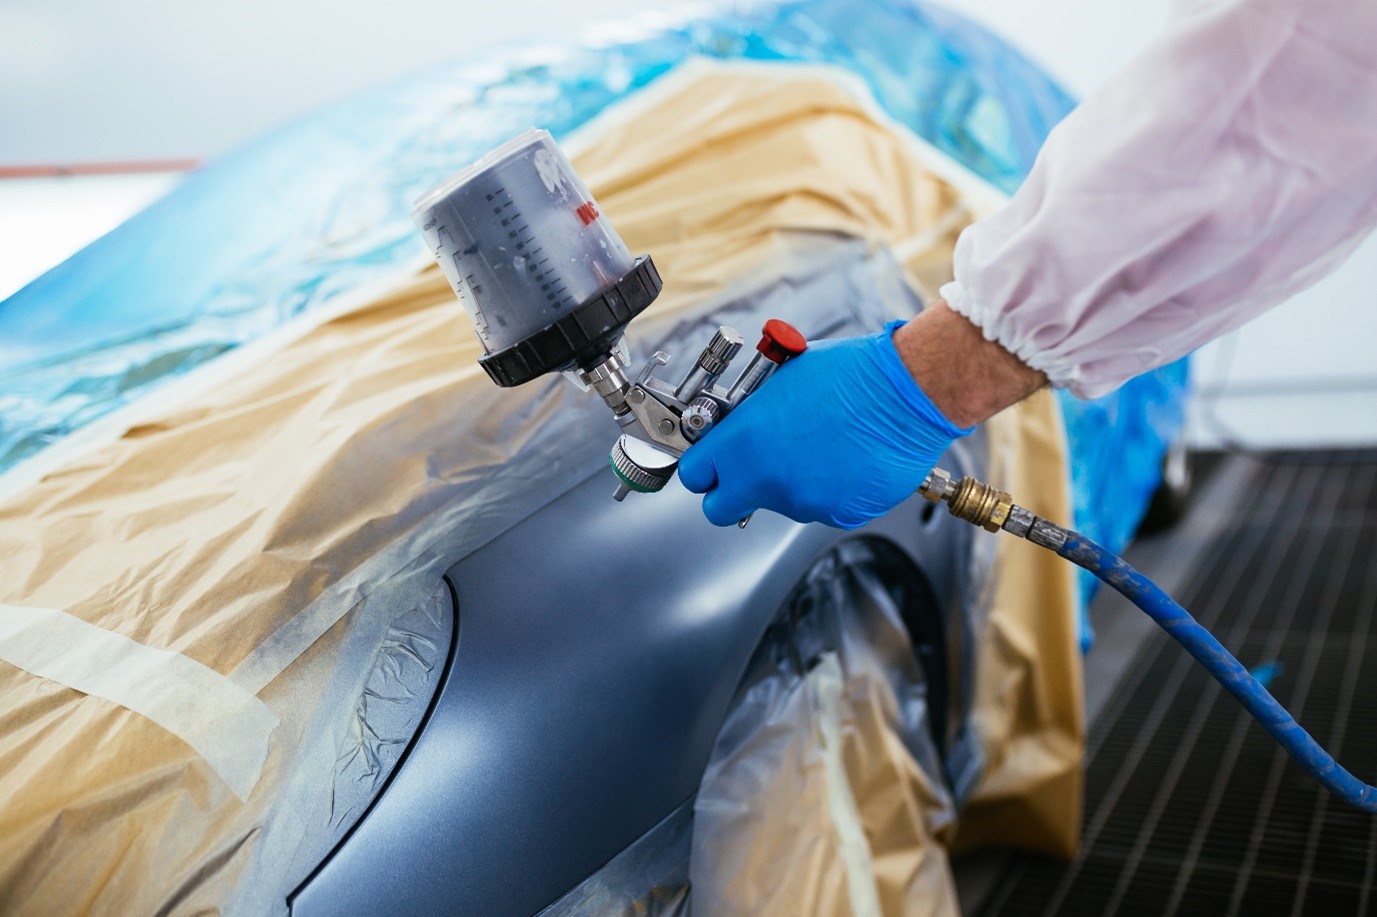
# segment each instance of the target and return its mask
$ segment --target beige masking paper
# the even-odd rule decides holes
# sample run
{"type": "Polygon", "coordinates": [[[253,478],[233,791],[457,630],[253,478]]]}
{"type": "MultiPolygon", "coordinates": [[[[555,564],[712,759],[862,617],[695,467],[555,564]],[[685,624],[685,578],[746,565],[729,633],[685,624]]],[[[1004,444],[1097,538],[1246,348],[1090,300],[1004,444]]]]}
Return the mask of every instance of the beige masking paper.
{"type": "MultiPolygon", "coordinates": [[[[389,581],[427,552],[435,513],[463,511],[488,538],[540,497],[539,482],[506,480],[497,472],[570,394],[556,384],[499,392],[475,364],[481,350],[440,272],[432,267],[262,353],[259,363],[218,384],[131,414],[137,421],[0,501],[0,604],[53,610],[155,654],[175,654],[205,673],[230,678],[279,719],[257,775],[230,781],[194,741],[77,678],[49,678],[0,660],[0,913],[150,912],[221,908],[246,886],[275,881],[260,846],[293,819],[273,818],[288,785],[330,785],[334,763],[316,729],[325,685],[335,679],[350,612],[371,583],[389,581]]],[[[666,284],[643,324],[691,316],[803,236],[859,237],[897,254],[926,298],[949,276],[951,247],[961,226],[994,205],[989,189],[877,115],[851,82],[831,72],[793,66],[733,68],[703,65],[655,85],[653,113],[632,128],[613,111],[570,144],[574,163],[633,252],[652,252],[666,284]]],[[[972,838],[1065,851],[1075,836],[1082,734],[1071,578],[1059,567],[1003,547],[981,652],[977,720],[989,765],[966,817],[972,838]]],[[[1060,427],[1053,398],[1038,398],[991,423],[993,480],[1057,519],[1069,518],[1060,427]]],[[[867,811],[866,791],[851,787],[857,809],[867,811]]],[[[87,677],[108,681],[96,661],[87,677]]]]}

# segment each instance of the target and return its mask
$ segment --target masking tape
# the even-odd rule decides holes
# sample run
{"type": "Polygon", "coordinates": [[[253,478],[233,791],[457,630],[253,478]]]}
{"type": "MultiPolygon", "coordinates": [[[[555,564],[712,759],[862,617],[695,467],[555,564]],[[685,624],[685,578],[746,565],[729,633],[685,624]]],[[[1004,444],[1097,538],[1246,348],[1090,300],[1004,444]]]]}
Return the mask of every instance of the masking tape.
{"type": "Polygon", "coordinates": [[[400,594],[413,582],[430,583],[424,588],[433,589],[445,564],[444,557],[420,546],[419,539],[429,530],[424,526],[398,540],[336,581],[307,606],[288,619],[266,638],[225,677],[247,692],[256,693],[270,683],[346,615],[374,595],[400,594]],[[418,556],[408,564],[402,559],[413,553],[418,556]]]}
{"type": "Polygon", "coordinates": [[[821,748],[827,792],[828,813],[835,833],[838,855],[847,876],[847,891],[853,917],[879,917],[882,913],[871,851],[858,806],[848,779],[843,758],[843,737],[844,677],[839,658],[833,651],[822,655],[820,662],[807,674],[806,685],[814,719],[815,735],[821,748]]]}
{"type": "Polygon", "coordinates": [[[267,756],[269,736],[280,720],[261,700],[223,675],[179,653],[150,647],[60,610],[0,604],[0,659],[29,673],[119,705],[148,718],[192,747],[241,800],[246,800],[259,778],[267,756]]]}

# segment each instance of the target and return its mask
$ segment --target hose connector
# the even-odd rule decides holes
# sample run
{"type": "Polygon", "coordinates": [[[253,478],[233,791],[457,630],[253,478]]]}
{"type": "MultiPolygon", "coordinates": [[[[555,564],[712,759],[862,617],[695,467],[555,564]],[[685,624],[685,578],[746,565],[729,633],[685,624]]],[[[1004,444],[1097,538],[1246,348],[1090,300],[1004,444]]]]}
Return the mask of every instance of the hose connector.
{"type": "Polygon", "coordinates": [[[997,532],[1003,527],[1014,507],[1011,495],[970,477],[964,477],[955,483],[944,469],[934,469],[919,489],[921,495],[934,502],[946,501],[951,514],[972,524],[984,528],[990,532],[997,532]]]}
{"type": "Polygon", "coordinates": [[[1004,531],[1058,551],[1066,538],[1066,530],[1013,503],[1011,495],[971,477],[963,477],[955,481],[946,470],[934,467],[917,491],[925,498],[934,503],[946,502],[951,515],[991,532],[1004,531]]]}

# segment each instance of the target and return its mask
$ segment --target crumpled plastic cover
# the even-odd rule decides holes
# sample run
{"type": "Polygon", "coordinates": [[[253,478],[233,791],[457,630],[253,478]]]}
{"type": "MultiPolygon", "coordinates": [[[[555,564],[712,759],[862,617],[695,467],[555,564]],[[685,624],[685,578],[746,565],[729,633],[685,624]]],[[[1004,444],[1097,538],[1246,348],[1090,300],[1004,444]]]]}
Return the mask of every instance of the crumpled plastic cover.
{"type": "MultiPolygon", "coordinates": [[[[1074,504],[1074,528],[1117,554],[1128,547],[1162,478],[1162,460],[1166,449],[1183,435],[1186,401],[1191,391],[1189,359],[1183,359],[1130,380],[1113,393],[1090,400],[1078,399],[1065,390],[1056,391],[1067,430],[1074,504]]],[[[1091,650],[1095,636],[1086,609],[1102,584],[1091,572],[1078,569],[1081,596],[1080,639],[1083,651],[1091,650]]]]}
{"type": "MultiPolygon", "coordinates": [[[[1027,174],[1050,128],[1072,109],[1073,99],[1008,44],[949,10],[902,0],[811,0],[804,2],[734,6],[694,20],[625,22],[596,41],[535,47],[472,57],[355,97],[281,129],[190,175],[173,193],[0,304],[0,473],[218,355],[378,284],[387,284],[397,270],[419,263],[409,212],[413,199],[457,168],[530,125],[546,126],[558,140],[690,58],[828,63],[861,78],[885,113],[996,187],[1012,193],[1027,174]]],[[[1067,429],[1074,461],[1077,527],[1113,549],[1122,548],[1156,485],[1164,445],[1179,435],[1185,368],[1175,366],[1132,381],[1086,410],[1068,402],[1067,429]],[[1145,425],[1132,420],[1146,412],[1155,419],[1145,425]]],[[[1099,582],[1087,575],[1081,583],[1087,603],[1099,582]]]]}
{"type": "Polygon", "coordinates": [[[754,657],[736,702],[721,730],[696,800],[691,866],[692,906],[696,914],[956,915],[959,911],[945,847],[955,827],[956,811],[937,760],[925,679],[917,664],[895,600],[869,565],[871,549],[863,540],[844,544],[815,567],[754,657]]]}
{"type": "Polygon", "coordinates": [[[1006,43],[948,10],[900,0],[809,0],[733,6],[699,18],[621,23],[590,39],[473,56],[352,98],[283,128],[191,174],[168,196],[0,304],[0,472],[136,398],[154,386],[351,292],[390,281],[396,270],[415,265],[419,247],[409,214],[413,200],[456,169],[533,124],[547,128],[559,139],[689,59],[788,61],[837,65],[864,81],[885,113],[1005,192],[1017,187],[1051,126],[1071,108],[1070,98],[1006,43]]]}
{"type": "MultiPolygon", "coordinates": [[[[49,606],[195,659],[252,690],[282,717],[258,789],[241,805],[184,745],[136,716],[0,664],[6,732],[0,793],[10,799],[0,837],[0,900],[90,904],[92,876],[133,909],[223,907],[258,913],[274,905],[296,867],[310,864],[367,796],[336,792],[342,782],[380,783],[396,741],[370,736],[360,697],[376,712],[393,696],[425,692],[440,663],[415,636],[422,620],[443,621],[441,559],[430,551],[443,533],[463,553],[506,529],[585,474],[563,460],[568,443],[601,436],[605,409],[555,380],[500,394],[474,365],[477,348],[438,270],[411,271],[426,260],[407,218],[412,198],[441,176],[533,122],[564,136],[618,99],[633,97],[580,138],[575,164],[633,250],[654,252],[667,291],[632,333],[645,343],[803,239],[847,236],[892,249],[925,296],[949,276],[954,233],[989,206],[989,188],[933,147],[1007,190],[1027,168],[1041,136],[1070,101],[1009,48],[950,13],[896,2],[823,0],[723,12],[701,22],[640,28],[621,40],[462,64],[361,97],[283,131],[190,177],[178,191],[0,306],[0,467],[125,404],[103,436],[37,470],[32,462],[0,476],[0,602],[49,606]],[[686,76],[686,57],[835,62],[854,79],[792,66],[686,76]],[[170,390],[148,391],[215,352],[223,354],[170,390]],[[406,672],[406,687],[369,686],[377,666],[406,672]],[[657,107],[616,121],[655,90],[657,107]],[[115,766],[123,796],[104,797],[115,766]]],[[[1058,577],[998,546],[990,611],[975,639],[986,659],[976,686],[981,748],[969,813],[987,812],[992,837],[1060,851],[1074,840],[1079,758],[1078,670],[1065,653],[1067,592],[1028,590],[1058,577]]],[[[1009,413],[995,467],[1025,468],[1045,515],[1065,518],[1062,432],[1050,397],[1009,413]]]]}
{"type": "MultiPolygon", "coordinates": [[[[0,794],[19,803],[0,808],[0,896],[8,910],[39,900],[78,910],[100,895],[137,910],[214,907],[254,913],[273,910],[362,803],[337,791],[361,773],[376,784],[386,767],[386,740],[361,747],[360,698],[392,692],[369,687],[375,667],[408,663],[392,624],[426,617],[425,604],[441,596],[440,571],[586,477],[588,466],[569,458],[606,450],[606,408],[555,378],[507,392],[493,387],[475,363],[479,349],[439,270],[399,274],[387,292],[356,299],[351,309],[300,333],[244,347],[183,381],[174,397],[145,400],[123,416],[119,431],[0,498],[0,602],[57,609],[157,649],[181,654],[249,689],[281,717],[259,782],[241,803],[179,738],[118,707],[0,664],[6,734],[0,794]]],[[[761,268],[825,245],[859,245],[902,256],[920,290],[948,259],[957,231],[988,203],[989,188],[883,118],[858,83],[832,70],[758,65],[683,68],[588,130],[570,153],[633,250],[654,252],[667,283],[659,301],[631,328],[631,348],[641,350],[762,276],[761,268]]],[[[1074,735],[1053,758],[1073,770],[1079,759],[1074,735]]],[[[1059,477],[1061,452],[1029,466],[1059,477]]],[[[880,312],[912,301],[906,289],[890,303],[863,304],[880,312]]],[[[1069,605],[1038,608],[1040,618],[1061,620],[1069,605]]]]}

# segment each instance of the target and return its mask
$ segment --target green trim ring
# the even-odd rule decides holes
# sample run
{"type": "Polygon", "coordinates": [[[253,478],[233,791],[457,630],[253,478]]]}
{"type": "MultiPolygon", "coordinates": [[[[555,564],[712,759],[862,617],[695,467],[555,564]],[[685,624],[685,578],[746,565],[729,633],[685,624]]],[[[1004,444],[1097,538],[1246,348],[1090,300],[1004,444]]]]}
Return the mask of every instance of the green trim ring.
{"type": "Polygon", "coordinates": [[[662,489],[664,485],[656,488],[648,487],[638,484],[625,475],[617,466],[615,456],[615,454],[609,454],[608,463],[618,478],[628,487],[632,490],[639,493],[655,493],[662,489]]]}

